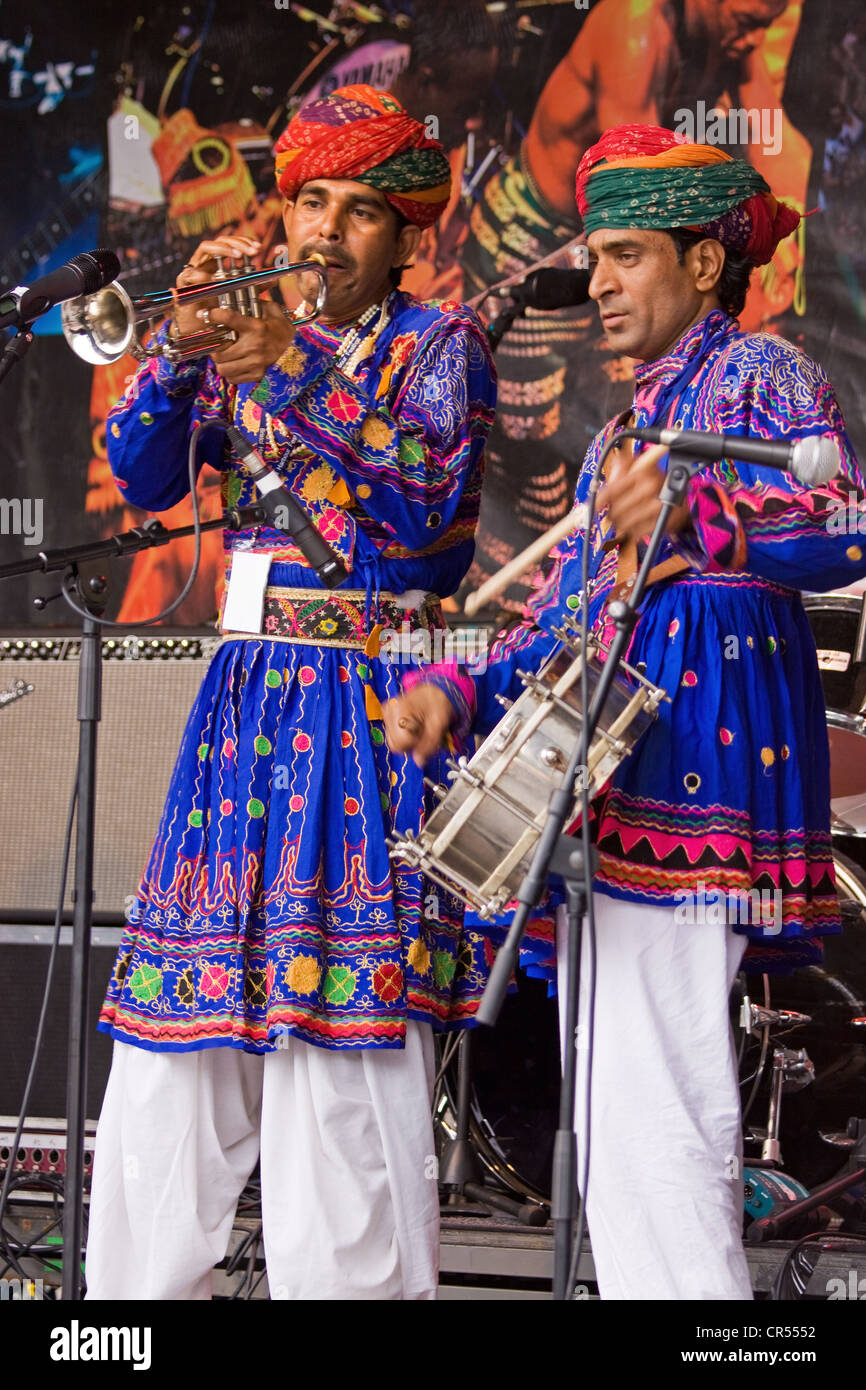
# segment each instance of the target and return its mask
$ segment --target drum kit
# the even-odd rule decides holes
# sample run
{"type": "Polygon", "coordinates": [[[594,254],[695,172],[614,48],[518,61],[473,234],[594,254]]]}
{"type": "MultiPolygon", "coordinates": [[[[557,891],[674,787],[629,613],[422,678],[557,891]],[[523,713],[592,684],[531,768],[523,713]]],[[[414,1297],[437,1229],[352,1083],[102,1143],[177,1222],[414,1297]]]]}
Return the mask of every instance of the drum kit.
{"type": "MultiPolygon", "coordinates": [[[[843,1170],[853,1147],[849,1119],[866,1114],[866,597],[848,592],[803,596],[818,651],[831,748],[832,829],[838,893],[845,931],[825,941],[825,963],[771,981],[767,975],[740,974],[731,998],[731,1021],[737,1035],[744,1133],[744,1225],[783,1211],[843,1170]]],[[[559,782],[582,726],[580,643],[574,621],[556,633],[561,645],[537,675],[519,672],[525,690],[512,704],[499,697],[506,713],[472,757],[449,761],[451,787],[429,784],[438,802],[420,833],[392,841],[392,857],[411,864],[459,898],[483,920],[499,916],[513,900],[543,827],[549,796],[559,782]]],[[[496,1029],[452,1035],[442,1044],[434,1105],[442,1185],[451,1202],[489,1204],[533,1225],[544,1221],[549,1209],[560,1065],[556,1004],[543,981],[522,977],[496,1029]]],[[[626,668],[614,683],[584,769],[592,798],[650,725],[666,692],[648,682],[643,671],[626,668]]],[[[594,638],[586,652],[590,699],[605,651],[594,638]]]]}

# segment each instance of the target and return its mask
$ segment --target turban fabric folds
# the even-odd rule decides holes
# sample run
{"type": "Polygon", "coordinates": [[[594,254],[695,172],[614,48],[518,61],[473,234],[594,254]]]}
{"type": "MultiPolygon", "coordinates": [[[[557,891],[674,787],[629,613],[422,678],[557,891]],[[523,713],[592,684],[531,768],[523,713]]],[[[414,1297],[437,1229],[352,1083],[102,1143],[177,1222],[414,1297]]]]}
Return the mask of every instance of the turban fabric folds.
{"type": "Polygon", "coordinates": [[[390,204],[409,221],[423,229],[433,224],[447,205],[450,192],[450,167],[439,142],[428,137],[424,125],[409,115],[392,96],[364,84],[340,88],[324,98],[313,99],[293,118],[275,145],[277,184],[281,193],[292,201],[305,183],[318,178],[356,180],[381,191],[390,204]]]}
{"type": "Polygon", "coordinates": [[[587,234],[602,228],[691,229],[717,240],[727,249],[743,253],[755,266],[769,263],[780,241],[796,229],[801,215],[794,209],[776,200],[762,175],[747,162],[736,159],[716,147],[688,142],[685,137],[656,126],[619,126],[608,131],[584,155],[577,170],[576,197],[587,234]]]}

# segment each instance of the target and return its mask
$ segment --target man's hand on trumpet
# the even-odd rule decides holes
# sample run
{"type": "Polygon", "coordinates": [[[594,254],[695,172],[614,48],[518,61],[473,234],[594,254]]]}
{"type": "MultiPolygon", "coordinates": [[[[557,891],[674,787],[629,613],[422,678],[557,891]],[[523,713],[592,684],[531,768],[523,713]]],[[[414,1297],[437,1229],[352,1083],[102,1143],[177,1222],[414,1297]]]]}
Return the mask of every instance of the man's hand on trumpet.
{"type": "MultiPolygon", "coordinates": [[[[242,263],[244,257],[253,258],[261,249],[261,243],[248,237],[226,235],[200,243],[176,279],[176,289],[187,289],[212,282],[220,267],[220,258],[242,263]]],[[[184,336],[202,331],[203,325],[200,315],[202,310],[212,310],[218,308],[218,298],[215,294],[213,299],[195,301],[191,304],[177,308],[173,317],[179,335],[184,336]]],[[[239,272],[241,268],[239,263],[236,268],[239,272]]]]}
{"type": "Polygon", "coordinates": [[[271,366],[278,361],[293,340],[295,329],[275,303],[260,301],[262,318],[253,318],[233,310],[219,308],[208,311],[205,326],[226,326],[237,332],[237,341],[211,351],[210,355],[218,372],[232,384],[259,382],[271,366]]]}
{"type": "MultiPolygon", "coordinates": [[[[210,355],[218,372],[233,384],[260,381],[268,369],[282,356],[294,336],[294,327],[275,303],[260,300],[262,318],[254,318],[227,308],[220,308],[217,295],[212,299],[200,300],[178,308],[174,316],[177,334],[184,336],[216,327],[232,328],[237,335],[237,341],[211,350],[210,355]]],[[[176,280],[177,289],[184,289],[212,282],[223,259],[236,262],[239,273],[244,256],[251,259],[262,249],[259,242],[244,236],[225,235],[200,243],[176,280]]],[[[228,280],[226,290],[232,287],[228,280]]]]}

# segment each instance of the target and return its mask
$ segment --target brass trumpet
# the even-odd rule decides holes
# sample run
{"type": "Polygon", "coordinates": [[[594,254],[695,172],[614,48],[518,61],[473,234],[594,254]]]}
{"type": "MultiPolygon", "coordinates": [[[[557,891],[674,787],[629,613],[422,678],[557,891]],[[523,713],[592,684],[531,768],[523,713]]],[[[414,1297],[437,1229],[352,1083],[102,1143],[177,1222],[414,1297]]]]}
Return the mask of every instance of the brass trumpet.
{"type": "Polygon", "coordinates": [[[229,308],[252,317],[262,317],[258,291],[288,274],[315,272],[320,279],[316,299],[311,311],[300,318],[283,310],[296,326],[314,320],[326,306],[327,274],[324,259],[316,254],[308,261],[254,271],[248,258],[244,258],[243,269],[235,274],[229,258],[221,258],[219,269],[207,284],[156,292],[133,299],[118,281],[95,293],[68,300],[60,308],[64,336],[78,357],[94,366],[115,361],[128,352],[141,362],[159,355],[176,364],[238,340],[236,331],[221,325],[147,346],[140,339],[142,325],[153,327],[156,320],[178,308],[208,298],[218,297],[220,308],[229,308]]]}

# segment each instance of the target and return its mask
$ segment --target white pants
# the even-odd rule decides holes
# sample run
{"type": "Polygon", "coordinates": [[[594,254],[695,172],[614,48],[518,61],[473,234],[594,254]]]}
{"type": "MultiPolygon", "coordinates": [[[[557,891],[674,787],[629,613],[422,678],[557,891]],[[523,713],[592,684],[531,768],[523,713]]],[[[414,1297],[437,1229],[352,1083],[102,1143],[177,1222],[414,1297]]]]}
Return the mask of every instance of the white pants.
{"type": "Polygon", "coordinates": [[[265,1255],[272,1299],[434,1299],[438,1274],[439,1210],[431,1116],[434,1052],[431,1026],[409,1022],[405,1050],[326,1050],[290,1038],[289,1047],[260,1057],[227,1047],[184,1053],[153,1052],[117,1042],[96,1138],[86,1269],[89,1299],[205,1300],[211,1296],[211,1270],[225,1255],[240,1193],[260,1157],[265,1255]]]}
{"type": "MultiPolygon", "coordinates": [[[[598,893],[594,895],[597,969],[587,1219],[600,1294],[606,1300],[748,1300],[753,1296],[741,1235],[743,1218],[740,1101],[728,999],[747,941],[726,925],[677,925],[673,908],[626,904],[598,893]]],[[[576,1124],[579,1179],[586,1126],[584,1112],[585,1028],[579,1034],[576,1124]]],[[[584,923],[581,963],[580,1024],[585,1025],[590,962],[588,932],[584,923]]],[[[562,909],[557,932],[560,1002],[563,998],[566,933],[562,909]]]]}

